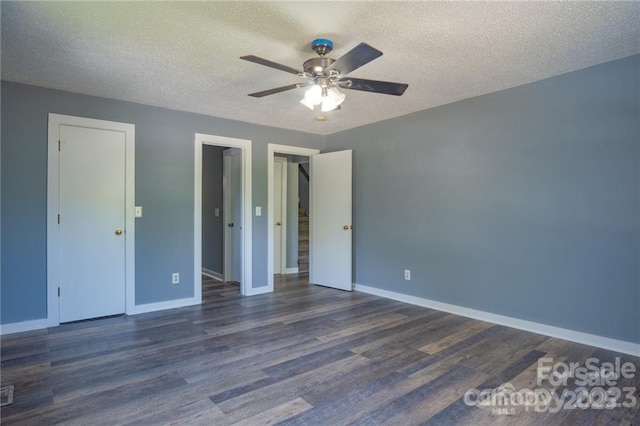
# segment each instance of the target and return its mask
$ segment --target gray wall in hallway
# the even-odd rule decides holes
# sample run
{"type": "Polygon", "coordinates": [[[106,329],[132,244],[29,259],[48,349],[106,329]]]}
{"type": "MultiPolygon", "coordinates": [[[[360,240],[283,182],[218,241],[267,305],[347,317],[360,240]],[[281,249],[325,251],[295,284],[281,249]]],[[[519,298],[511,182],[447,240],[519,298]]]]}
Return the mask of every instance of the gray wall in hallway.
{"type": "MultiPolygon", "coordinates": [[[[326,138],[322,136],[251,124],[208,116],[17,84],[3,81],[1,89],[1,168],[2,237],[1,246],[1,323],[7,323],[46,318],[46,198],[47,176],[47,134],[48,112],[130,123],[136,125],[136,204],[144,206],[144,217],[136,220],[136,304],[169,301],[193,296],[193,217],[194,132],[253,140],[253,207],[261,205],[266,212],[267,200],[267,142],[322,149],[326,138]],[[180,285],[171,285],[171,272],[181,272],[180,285]]],[[[259,287],[267,285],[267,216],[253,217],[253,287],[259,287]]]]}
{"type": "Polygon", "coordinates": [[[287,221],[286,264],[287,268],[298,268],[298,164],[287,161],[287,221]]]}
{"type": "Polygon", "coordinates": [[[622,340],[640,343],[640,201],[640,119],[639,97],[640,56],[634,56],[500,92],[486,95],[328,136],[327,149],[354,149],[354,227],[355,281],[359,284],[622,340]],[[403,280],[403,269],[412,269],[412,281],[403,280]]]}
{"type": "Polygon", "coordinates": [[[203,149],[202,163],[202,268],[221,274],[223,273],[223,158],[224,147],[205,145],[203,149]],[[220,214],[215,215],[216,208],[220,214]]]}
{"type": "MultiPolygon", "coordinates": [[[[309,213],[309,207],[310,203],[309,198],[309,180],[300,170],[298,174],[299,186],[299,195],[301,207],[305,210],[305,212],[309,213]]],[[[302,168],[304,168],[308,177],[309,173],[309,163],[307,162],[305,163],[301,163],[302,168]]]]}

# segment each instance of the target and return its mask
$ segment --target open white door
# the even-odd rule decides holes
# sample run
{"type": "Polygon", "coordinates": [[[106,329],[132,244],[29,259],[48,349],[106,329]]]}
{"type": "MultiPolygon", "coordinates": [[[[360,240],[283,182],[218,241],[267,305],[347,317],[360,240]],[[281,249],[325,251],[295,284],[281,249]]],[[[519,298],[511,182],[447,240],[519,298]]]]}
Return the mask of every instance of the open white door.
{"type": "Polygon", "coordinates": [[[311,216],[310,239],[310,283],[350,291],[352,290],[352,154],[351,150],[335,152],[310,156],[311,175],[310,186],[310,204],[311,216]]]}
{"type": "Polygon", "coordinates": [[[223,196],[224,200],[223,217],[223,223],[225,224],[224,239],[224,270],[223,272],[225,281],[234,281],[242,284],[243,278],[242,263],[243,250],[242,246],[243,242],[243,222],[242,218],[243,206],[242,183],[242,151],[238,148],[229,148],[224,151],[223,156],[223,196]]]}
{"type": "Polygon", "coordinates": [[[286,233],[285,229],[286,225],[286,181],[287,177],[286,175],[287,159],[283,157],[274,157],[274,204],[273,209],[275,222],[273,223],[274,247],[273,251],[274,255],[273,273],[278,274],[285,273],[286,265],[285,266],[286,256],[286,233]]]}

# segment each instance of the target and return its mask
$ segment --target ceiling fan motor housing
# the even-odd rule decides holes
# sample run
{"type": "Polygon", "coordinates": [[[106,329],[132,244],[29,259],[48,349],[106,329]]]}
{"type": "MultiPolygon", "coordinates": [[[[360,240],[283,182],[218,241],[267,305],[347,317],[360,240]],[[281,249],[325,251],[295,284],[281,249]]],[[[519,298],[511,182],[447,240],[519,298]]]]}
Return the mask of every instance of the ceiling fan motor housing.
{"type": "Polygon", "coordinates": [[[325,76],[324,68],[325,69],[336,61],[333,58],[323,57],[312,58],[303,63],[304,72],[312,75],[313,76],[325,76]]]}

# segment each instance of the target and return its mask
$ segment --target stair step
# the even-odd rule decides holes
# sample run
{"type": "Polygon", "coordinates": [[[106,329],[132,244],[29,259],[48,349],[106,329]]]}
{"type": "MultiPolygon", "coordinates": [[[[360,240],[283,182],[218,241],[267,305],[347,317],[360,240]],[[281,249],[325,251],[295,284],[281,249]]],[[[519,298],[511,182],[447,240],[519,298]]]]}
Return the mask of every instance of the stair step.
{"type": "Polygon", "coordinates": [[[303,208],[299,208],[298,211],[298,268],[299,272],[309,272],[309,217],[307,213],[303,208]]]}

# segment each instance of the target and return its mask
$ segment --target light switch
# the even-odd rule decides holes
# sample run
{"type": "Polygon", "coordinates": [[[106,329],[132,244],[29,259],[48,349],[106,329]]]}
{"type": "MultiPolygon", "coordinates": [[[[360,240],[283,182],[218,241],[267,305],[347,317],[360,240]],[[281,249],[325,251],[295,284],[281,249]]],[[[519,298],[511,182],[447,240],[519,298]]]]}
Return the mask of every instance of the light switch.
{"type": "Polygon", "coordinates": [[[134,217],[138,218],[142,217],[142,206],[135,206],[134,213],[134,217]]]}
{"type": "Polygon", "coordinates": [[[257,216],[261,216],[262,212],[261,210],[261,206],[256,206],[256,210],[254,211],[256,211],[255,215],[257,216]]]}
{"type": "Polygon", "coordinates": [[[214,213],[215,217],[219,217],[220,215],[220,210],[219,208],[215,208],[214,211],[214,213]]]}

